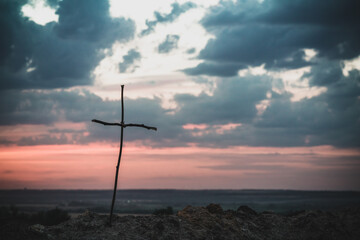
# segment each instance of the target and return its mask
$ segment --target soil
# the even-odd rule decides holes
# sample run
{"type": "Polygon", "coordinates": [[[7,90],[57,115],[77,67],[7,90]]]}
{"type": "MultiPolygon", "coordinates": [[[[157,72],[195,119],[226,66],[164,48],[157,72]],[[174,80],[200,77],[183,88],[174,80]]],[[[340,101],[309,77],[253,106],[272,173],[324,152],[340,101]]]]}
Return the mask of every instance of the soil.
{"type": "Polygon", "coordinates": [[[223,210],[220,205],[211,204],[206,207],[197,207],[187,206],[175,215],[121,216],[113,216],[112,225],[109,226],[107,215],[100,215],[88,211],[56,226],[43,226],[38,224],[30,226],[22,226],[11,223],[0,228],[1,239],[72,239],[96,240],[115,239],[242,239],[246,240],[275,239],[293,240],[291,239],[322,239],[326,240],[339,239],[360,240],[360,208],[350,208],[331,212],[317,211],[303,211],[287,215],[282,215],[271,212],[258,213],[247,206],[242,206],[235,210],[223,210]]]}

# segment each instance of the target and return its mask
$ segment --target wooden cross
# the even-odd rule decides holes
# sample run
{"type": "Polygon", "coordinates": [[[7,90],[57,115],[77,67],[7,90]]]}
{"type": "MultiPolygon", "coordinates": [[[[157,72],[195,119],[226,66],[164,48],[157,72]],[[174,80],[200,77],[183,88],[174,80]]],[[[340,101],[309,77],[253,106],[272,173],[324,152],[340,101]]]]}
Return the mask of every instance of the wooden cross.
{"type": "Polygon", "coordinates": [[[125,124],[124,121],[124,99],[123,97],[124,85],[121,85],[121,108],[122,112],[121,119],[121,123],[110,123],[94,119],[92,121],[100,124],[114,126],[119,126],[121,127],[120,148],[118,160],[116,168],[116,173],[114,187],[112,202],[110,214],[109,224],[111,225],[111,223],[116,194],[118,178],[119,167],[121,159],[123,143],[123,132],[124,128],[129,127],[140,127],[145,128],[149,130],[155,130],[156,132],[157,128],[156,127],[152,127],[142,124],[135,124],[129,123],[131,124],[125,124]]]}

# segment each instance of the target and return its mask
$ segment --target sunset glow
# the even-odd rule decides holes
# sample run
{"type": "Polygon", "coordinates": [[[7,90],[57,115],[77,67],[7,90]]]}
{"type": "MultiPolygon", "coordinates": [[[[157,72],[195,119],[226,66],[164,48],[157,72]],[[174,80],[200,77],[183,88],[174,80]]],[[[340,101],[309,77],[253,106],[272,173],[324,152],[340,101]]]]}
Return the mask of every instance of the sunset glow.
{"type": "MultiPolygon", "coordinates": [[[[158,188],[196,189],[206,188],[227,189],[257,188],[262,189],[272,189],[275,181],[278,189],[287,189],[291,188],[300,189],[345,189],[349,186],[353,189],[358,189],[360,184],[356,182],[356,170],[352,169],[355,163],[352,159],[360,154],[360,151],[339,151],[329,146],[305,148],[298,147],[292,148],[236,147],[225,149],[203,148],[195,147],[154,149],[143,147],[138,147],[130,144],[125,147],[124,154],[121,165],[119,184],[120,189],[139,188],[137,189],[158,188]],[[327,175],[331,175],[333,179],[322,180],[327,175]],[[304,180],[301,182],[297,182],[298,177],[304,180]]],[[[118,147],[101,144],[84,145],[41,146],[1,148],[0,168],[2,171],[0,187],[5,189],[20,188],[59,189],[110,189],[112,186],[118,151],[118,147]]]]}
{"type": "Polygon", "coordinates": [[[335,190],[360,190],[360,60],[359,15],[349,3],[341,1],[292,1],[286,4],[277,0],[249,0],[147,1],[85,0],[71,1],[30,0],[26,1],[0,1],[2,27],[0,61],[0,189],[109,189],[113,188],[115,169],[119,151],[120,127],[95,124],[92,119],[120,123],[121,116],[120,85],[125,85],[124,98],[125,123],[145,124],[156,127],[157,131],[127,127],[124,134],[124,146],[118,185],[120,189],[175,188],[180,189],[282,189],[335,190]],[[308,12],[306,17],[298,12],[308,12]]]}

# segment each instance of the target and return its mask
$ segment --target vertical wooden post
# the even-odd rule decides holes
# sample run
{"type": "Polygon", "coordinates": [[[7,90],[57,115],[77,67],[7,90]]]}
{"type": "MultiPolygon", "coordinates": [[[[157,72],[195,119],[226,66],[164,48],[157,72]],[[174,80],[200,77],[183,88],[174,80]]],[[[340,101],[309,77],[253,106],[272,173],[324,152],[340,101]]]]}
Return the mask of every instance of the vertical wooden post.
{"type": "Polygon", "coordinates": [[[124,89],[124,85],[121,85],[121,123],[110,123],[95,119],[92,119],[92,123],[93,122],[105,125],[115,126],[119,126],[121,127],[120,148],[117,166],[116,167],[116,171],[114,187],[113,195],[110,213],[109,224],[111,227],[113,210],[114,206],[116,197],[117,187],[118,177],[121,158],[122,154],[123,142],[123,134],[124,128],[129,127],[140,127],[145,128],[149,130],[152,130],[157,131],[157,129],[158,128],[149,126],[142,124],[133,124],[135,123],[125,124],[124,121],[124,99],[123,95],[124,89]]]}
{"type": "Polygon", "coordinates": [[[120,144],[120,148],[118,160],[116,168],[116,173],[114,187],[112,202],[110,214],[110,215],[109,223],[111,227],[112,220],[112,217],[113,211],[116,195],[117,188],[118,176],[119,168],[121,159],[123,143],[124,118],[124,100],[123,95],[124,85],[121,85],[121,107],[122,111],[121,120],[121,129],[120,144]]]}

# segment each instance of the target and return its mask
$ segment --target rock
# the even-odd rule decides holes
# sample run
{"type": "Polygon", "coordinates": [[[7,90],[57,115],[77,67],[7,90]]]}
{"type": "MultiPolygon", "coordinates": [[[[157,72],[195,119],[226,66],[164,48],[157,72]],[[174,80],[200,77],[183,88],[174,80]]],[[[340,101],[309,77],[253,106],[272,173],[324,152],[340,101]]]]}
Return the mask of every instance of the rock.
{"type": "Polygon", "coordinates": [[[177,216],[182,219],[194,225],[203,226],[207,226],[211,225],[211,221],[213,217],[207,209],[203,207],[197,207],[187,206],[182,210],[177,213],[177,216]]]}
{"type": "Polygon", "coordinates": [[[209,204],[206,208],[210,213],[217,214],[222,214],[223,212],[223,211],[222,207],[218,204],[209,204]]]}
{"type": "Polygon", "coordinates": [[[237,212],[241,212],[245,214],[252,215],[257,215],[257,212],[250,208],[250,207],[242,205],[243,206],[240,206],[237,210],[237,212]]]}
{"type": "Polygon", "coordinates": [[[43,225],[39,224],[34,224],[36,225],[31,225],[29,228],[30,231],[36,234],[42,235],[45,234],[45,227],[43,225]]]}

